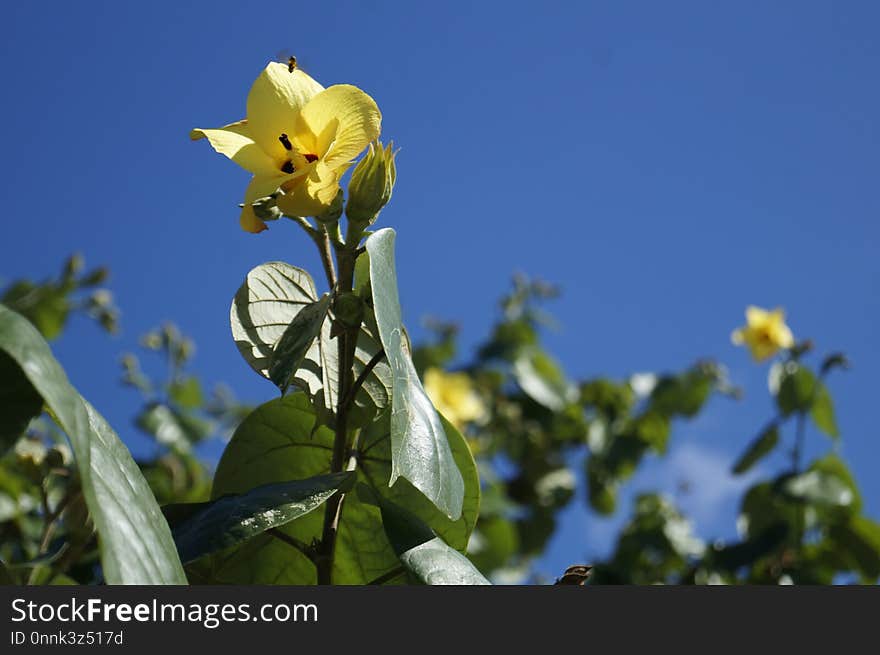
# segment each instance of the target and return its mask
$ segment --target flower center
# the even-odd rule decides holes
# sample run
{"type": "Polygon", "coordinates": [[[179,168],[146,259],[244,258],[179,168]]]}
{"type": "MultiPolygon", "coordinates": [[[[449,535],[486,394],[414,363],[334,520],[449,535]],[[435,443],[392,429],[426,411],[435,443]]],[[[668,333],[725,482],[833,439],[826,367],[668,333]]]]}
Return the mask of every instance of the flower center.
{"type": "MultiPolygon", "coordinates": [[[[296,151],[287,134],[283,132],[279,137],[280,142],[286,150],[299,155],[296,151]]],[[[281,171],[287,174],[292,174],[296,170],[292,159],[287,159],[280,168],[281,171]]],[[[317,155],[310,153],[300,155],[306,160],[307,163],[311,163],[320,159],[317,155]]]]}

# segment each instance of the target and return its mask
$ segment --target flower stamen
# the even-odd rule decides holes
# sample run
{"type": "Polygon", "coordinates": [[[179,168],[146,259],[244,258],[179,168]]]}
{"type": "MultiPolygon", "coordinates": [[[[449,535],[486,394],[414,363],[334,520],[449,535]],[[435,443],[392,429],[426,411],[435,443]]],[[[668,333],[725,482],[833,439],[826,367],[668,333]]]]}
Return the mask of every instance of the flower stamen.
{"type": "Polygon", "coordinates": [[[282,133],[279,138],[279,140],[286,150],[290,151],[294,148],[291,143],[287,134],[286,133],[282,133]]]}
{"type": "Polygon", "coordinates": [[[281,171],[287,174],[294,174],[295,169],[291,161],[287,160],[281,167],[281,171]]]}
{"type": "Polygon", "coordinates": [[[310,154],[305,154],[304,157],[308,163],[311,163],[318,160],[319,158],[317,155],[308,153],[310,154]]]}

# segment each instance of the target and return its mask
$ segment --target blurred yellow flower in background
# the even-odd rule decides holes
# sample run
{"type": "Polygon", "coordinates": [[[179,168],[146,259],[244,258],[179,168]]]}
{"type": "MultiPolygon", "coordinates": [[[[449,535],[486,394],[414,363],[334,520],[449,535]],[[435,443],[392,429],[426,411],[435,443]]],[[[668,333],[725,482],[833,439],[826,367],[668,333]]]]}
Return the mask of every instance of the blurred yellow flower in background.
{"type": "Polygon", "coordinates": [[[325,88],[300,69],[290,70],[287,64],[274,62],[269,64],[254,83],[247,98],[247,119],[215,129],[193,129],[189,135],[194,141],[206,137],[213,148],[254,174],[246,192],[240,222],[245,231],[256,233],[266,229],[265,223],[255,213],[251,203],[274,193],[279,187],[284,193],[277,198],[277,206],[283,213],[294,216],[319,216],[332,204],[339,189],[339,181],[357,155],[380,135],[381,115],[375,101],[363,91],[351,85],[336,85],[325,88]]]}
{"type": "Polygon", "coordinates": [[[424,375],[424,388],[436,409],[451,423],[461,430],[466,423],[483,421],[487,414],[487,410],[481,398],[474,388],[470,377],[465,373],[448,373],[436,368],[428,368],[424,375]]]}
{"type": "Polygon", "coordinates": [[[762,361],[774,355],[778,350],[792,348],[795,344],[793,334],[785,322],[785,314],[783,308],[777,308],[771,311],[754,306],[749,306],[746,310],[747,324],[733,332],[731,337],[734,344],[747,346],[756,361],[762,361]]]}

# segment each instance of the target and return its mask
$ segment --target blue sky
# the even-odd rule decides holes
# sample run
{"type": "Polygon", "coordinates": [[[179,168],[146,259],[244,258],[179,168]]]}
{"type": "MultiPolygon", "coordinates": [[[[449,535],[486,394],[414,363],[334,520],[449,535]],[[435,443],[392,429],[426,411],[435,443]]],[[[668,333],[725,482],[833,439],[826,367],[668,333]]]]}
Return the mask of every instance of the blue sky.
{"type": "MultiPolygon", "coordinates": [[[[1,161],[6,228],[0,244],[1,277],[48,275],[74,249],[113,269],[112,286],[123,312],[123,335],[110,341],[85,321],[75,321],[56,349],[76,385],[127,437],[138,398],[117,385],[119,352],[135,349],[138,335],[165,319],[173,319],[199,343],[196,370],[208,380],[226,380],[242,397],[259,402],[274,392],[242,363],[228,332],[228,302],[250,267],[276,258],[319,271],[311,245],[289,224],[254,237],[240,232],[235,216],[248,175],[187,136],[190,127],[212,127],[243,117],[246,91],[268,59],[289,48],[322,84],[355,83],[376,98],[384,114],[383,133],[402,147],[395,197],[380,221],[397,229],[400,280],[406,318],[417,336],[419,319],[428,314],[461,321],[464,351],[482,338],[495,316],[496,299],[517,269],[561,284],[565,295],[551,306],[564,328],[547,336],[550,347],[574,377],[680,369],[702,356],[717,356],[747,393],[744,401],[714,400],[705,416],[678,429],[670,457],[635,479],[628,489],[660,483],[671,489],[680,475],[700,480],[689,499],[704,535],[731,534],[737,488],[717,467],[743,448],[772,410],[766,391],[766,372],[728,342],[748,303],[785,306],[796,335],[813,338],[821,350],[845,349],[855,368],[832,379],[846,457],[852,462],[872,516],[880,516],[876,406],[880,208],[880,84],[879,5],[869,2],[706,3],[702,2],[466,3],[343,2],[323,3],[206,3],[17,3],[6,7],[0,42],[6,155],[1,161]]],[[[607,548],[608,524],[576,507],[545,560],[547,572],[607,548]]],[[[811,454],[828,447],[820,435],[810,434],[811,454]]]]}

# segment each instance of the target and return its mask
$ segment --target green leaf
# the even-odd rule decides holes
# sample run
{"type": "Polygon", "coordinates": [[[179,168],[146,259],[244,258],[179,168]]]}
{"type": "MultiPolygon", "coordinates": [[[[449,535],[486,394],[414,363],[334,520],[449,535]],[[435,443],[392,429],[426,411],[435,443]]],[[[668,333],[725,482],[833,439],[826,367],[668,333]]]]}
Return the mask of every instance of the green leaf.
{"type": "Polygon", "coordinates": [[[69,290],[50,284],[36,285],[23,279],[11,285],[0,300],[3,304],[24,316],[36,327],[47,340],[52,340],[58,337],[65,325],[70,312],[70,304],[68,298],[69,290]]]}
{"type": "Polygon", "coordinates": [[[28,380],[16,362],[8,355],[0,349],[0,379],[3,383],[0,387],[0,455],[13,446],[18,439],[25,431],[30,421],[41,413],[43,405],[43,399],[28,380]]]}
{"type": "Polygon", "coordinates": [[[809,503],[827,506],[849,507],[855,501],[855,495],[846,482],[832,474],[817,470],[812,470],[804,473],[791,476],[785,476],[779,480],[780,490],[790,497],[809,503]]]}
{"type": "Polygon", "coordinates": [[[128,451],[103,418],[74,389],[43,338],[27,320],[0,305],[0,348],[12,358],[42,398],[58,423],[68,435],[75,455],[84,496],[98,533],[104,577],[108,584],[187,584],[169,529],[147,484],[128,451]]]}
{"type": "Polygon", "coordinates": [[[707,554],[707,560],[714,567],[718,567],[732,572],[744,566],[750,566],[782,545],[789,534],[789,526],[785,521],[769,524],[762,532],[743,541],[726,545],[721,544],[712,546],[707,554]]]}
{"type": "Polygon", "coordinates": [[[504,566],[517,552],[519,548],[519,539],[515,526],[508,520],[499,516],[493,516],[488,518],[480,517],[479,527],[475,531],[469,543],[467,553],[470,560],[482,571],[489,572],[504,566]]]}
{"type": "Polygon", "coordinates": [[[440,538],[435,536],[428,526],[401,507],[386,501],[382,506],[382,518],[386,533],[403,566],[425,584],[432,585],[490,585],[488,581],[464,555],[452,548],[440,538]]]}
{"type": "Polygon", "coordinates": [[[181,452],[188,452],[192,446],[210,435],[213,427],[210,423],[194,415],[176,410],[166,405],[159,403],[151,403],[136,417],[135,424],[148,434],[152,435],[159,443],[181,452]]]}
{"type": "Polygon", "coordinates": [[[687,417],[693,417],[698,413],[708,398],[718,377],[718,371],[716,366],[709,364],[700,364],[682,373],[672,376],[664,376],[659,380],[651,392],[650,398],[651,406],[654,410],[669,416],[679,415],[687,417]]]}
{"type": "MultiPolygon", "coordinates": [[[[217,551],[236,545],[270,529],[281,526],[314,510],[339,491],[347,491],[355,479],[353,473],[338,473],[316,476],[309,479],[263,485],[239,495],[226,495],[207,503],[195,503],[195,513],[186,520],[175,525],[172,532],[181,560],[185,564],[217,551]]],[[[174,516],[180,516],[183,508],[176,506],[165,507],[162,512],[169,512],[174,516]]]]}
{"type": "MultiPolygon", "coordinates": [[[[336,584],[365,584],[399,567],[400,563],[384,533],[378,503],[385,498],[407,508],[459,550],[464,551],[479,511],[479,482],[476,466],[464,439],[450,424],[444,423],[456,463],[463,473],[465,489],[462,517],[453,522],[404,479],[388,488],[392,465],[391,455],[390,420],[386,413],[363,431],[356,449],[360,452],[356,487],[346,495],[343,505],[332,575],[336,584]]],[[[308,478],[329,473],[334,433],[323,426],[311,434],[315,418],[315,410],[303,393],[294,393],[263,404],[241,423],[223,454],[215,475],[213,495],[241,494],[258,485],[308,478]]],[[[316,582],[314,565],[298,551],[268,534],[262,534],[230,550],[206,559],[211,565],[210,581],[220,583],[251,584],[312,584],[316,582]]],[[[278,529],[306,544],[321,537],[324,512],[312,512],[278,529]]]]}
{"type": "Polygon", "coordinates": [[[453,521],[461,516],[464,492],[462,475],[455,463],[442,423],[418,377],[404,333],[399,302],[394,255],[395,231],[387,227],[371,235],[365,242],[370,262],[370,276],[375,314],[381,339],[392,373],[392,408],[391,423],[392,469],[389,485],[393,485],[401,477],[408,480],[453,521]]]}
{"type": "Polygon", "coordinates": [[[15,585],[16,581],[13,576],[10,570],[2,560],[0,560],[0,585],[7,586],[15,585]]]}
{"type": "Polygon", "coordinates": [[[455,464],[462,475],[464,486],[463,506],[461,516],[454,521],[450,518],[405,478],[400,478],[393,486],[389,486],[393,465],[389,413],[386,413],[362,432],[361,447],[365,453],[361,473],[379,496],[411,511],[456,549],[465,551],[479,512],[481,494],[479,476],[476,464],[465,439],[455,427],[440,415],[443,427],[448,439],[455,464]]]}
{"type": "Polygon", "coordinates": [[[330,299],[329,294],[325,294],[320,300],[307,304],[297,313],[275,345],[269,363],[268,372],[270,380],[284,392],[292,382],[296,372],[302,367],[303,361],[309,349],[319,336],[327,315],[330,299]]]}
{"type": "Polygon", "coordinates": [[[793,528],[803,523],[804,507],[787,496],[779,492],[777,486],[770,482],[764,482],[751,487],[743,497],[738,524],[742,529],[748,539],[758,539],[769,530],[778,530],[778,524],[793,528]]]}
{"type": "Polygon", "coordinates": [[[745,451],[736,462],[733,467],[732,472],[737,475],[743,474],[752,468],[755,464],[774,450],[778,444],[779,440],[779,432],[778,425],[774,422],[769,426],[757,437],[753,440],[745,451]]]}
{"type": "Polygon", "coordinates": [[[574,386],[567,380],[558,363],[546,353],[536,348],[529,348],[522,351],[517,357],[513,365],[513,374],[518,384],[529,397],[536,402],[553,411],[561,411],[569,404],[577,399],[578,392],[574,386]]]}
{"type": "Polygon", "coordinates": [[[661,455],[666,452],[671,429],[670,420],[667,416],[655,411],[649,410],[634,420],[632,427],[632,436],[646,443],[654,450],[661,455]]]}
{"type": "Polygon", "coordinates": [[[816,381],[815,377],[810,370],[793,362],[788,362],[783,367],[779,383],[779,389],[776,398],[778,406],[784,417],[796,412],[807,411],[813,403],[816,381]]]}
{"type": "Polygon", "coordinates": [[[835,454],[831,453],[817,460],[810,466],[810,470],[817,471],[823,474],[834,478],[842,483],[849,489],[852,494],[853,498],[848,506],[848,510],[854,514],[861,512],[862,506],[862,501],[856,481],[852,473],[842,459],[835,454]]]}
{"type": "Polygon", "coordinates": [[[176,419],[172,410],[167,405],[157,403],[147,406],[135,419],[135,424],[144,431],[154,437],[159,443],[184,452],[189,450],[191,445],[182,427],[176,419]]]}
{"type": "MultiPolygon", "coordinates": [[[[235,295],[231,308],[230,319],[233,336],[239,351],[250,366],[262,376],[271,379],[269,370],[275,347],[291,323],[304,308],[318,301],[314,283],[307,272],[282,262],[270,262],[252,269],[235,295]]],[[[313,341],[307,350],[301,366],[288,378],[294,385],[308,393],[315,402],[332,411],[337,405],[339,371],[337,341],[331,337],[331,321],[324,321],[320,333],[320,339],[313,341]]],[[[381,361],[371,372],[355,398],[355,403],[350,418],[354,425],[364,425],[389,405],[391,393],[391,372],[387,362],[381,361]]],[[[354,375],[358,376],[381,347],[378,339],[368,326],[363,325],[359,334],[354,366],[354,375]]]]}
{"type": "Polygon", "coordinates": [[[854,517],[847,523],[832,526],[830,531],[832,539],[845,549],[856,566],[867,578],[875,580],[880,576],[880,524],[865,517],[854,517]]]}
{"type": "Polygon", "coordinates": [[[195,409],[201,407],[204,399],[199,379],[193,376],[189,376],[181,380],[173,382],[169,387],[169,395],[172,401],[181,407],[188,409],[195,409]]]}
{"type": "Polygon", "coordinates": [[[827,435],[835,439],[839,438],[840,433],[836,422],[832,397],[823,383],[817,382],[818,385],[815,397],[810,412],[813,421],[819,429],[827,435]]]}

